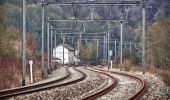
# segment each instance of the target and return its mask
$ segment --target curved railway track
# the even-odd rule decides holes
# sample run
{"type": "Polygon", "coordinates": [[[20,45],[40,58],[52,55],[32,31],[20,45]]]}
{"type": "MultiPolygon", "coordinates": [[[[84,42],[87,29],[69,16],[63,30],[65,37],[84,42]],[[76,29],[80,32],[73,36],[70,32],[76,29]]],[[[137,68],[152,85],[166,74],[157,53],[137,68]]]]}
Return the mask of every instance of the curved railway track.
{"type": "Polygon", "coordinates": [[[113,89],[114,89],[117,84],[117,80],[112,76],[108,74],[101,72],[90,69],[88,69],[88,70],[102,74],[110,78],[111,80],[111,84],[105,88],[104,89],[100,89],[100,90],[87,96],[82,98],[82,100],[92,100],[97,99],[97,98],[102,96],[103,95],[107,93],[113,89]]]}
{"type": "MultiPolygon", "coordinates": [[[[67,74],[63,77],[59,79],[44,83],[40,84],[33,85],[31,86],[27,86],[14,89],[10,89],[2,91],[0,91],[0,99],[2,99],[14,96],[31,93],[37,92],[39,91],[52,89],[58,87],[64,86],[71,85],[84,80],[87,77],[86,74],[79,70],[75,68],[67,68],[67,74]],[[74,71],[81,74],[82,75],[77,78],[74,78],[74,71]]],[[[109,71],[100,69],[92,68],[86,68],[89,70],[98,73],[102,74],[110,79],[109,80],[107,84],[109,85],[102,87],[101,87],[95,91],[87,93],[88,94],[84,96],[80,99],[85,100],[92,100],[97,99],[106,95],[116,88],[119,83],[119,81],[115,77],[111,75],[111,73],[119,75],[126,77],[127,77],[136,81],[139,82],[141,87],[132,95],[127,98],[130,100],[137,100],[141,98],[146,91],[147,87],[145,82],[141,79],[134,76],[122,73],[109,71]]]]}
{"type": "Polygon", "coordinates": [[[48,82],[40,84],[33,85],[21,87],[13,89],[11,89],[0,91],[0,99],[8,98],[12,96],[15,96],[25,94],[31,93],[44,90],[52,89],[52,88],[64,86],[73,84],[77,82],[79,82],[85,79],[86,78],[86,74],[81,71],[80,71],[75,68],[72,68],[79,73],[80,73],[83,75],[77,79],[66,81],[71,78],[73,73],[69,72],[67,67],[66,71],[67,69],[67,75],[62,78],[48,82]]]}
{"type": "Polygon", "coordinates": [[[124,76],[137,81],[139,82],[141,87],[139,89],[136,93],[128,98],[128,100],[139,100],[144,94],[147,90],[147,85],[145,81],[139,78],[128,74],[116,72],[99,69],[93,68],[92,69],[104,72],[111,73],[124,76]]]}

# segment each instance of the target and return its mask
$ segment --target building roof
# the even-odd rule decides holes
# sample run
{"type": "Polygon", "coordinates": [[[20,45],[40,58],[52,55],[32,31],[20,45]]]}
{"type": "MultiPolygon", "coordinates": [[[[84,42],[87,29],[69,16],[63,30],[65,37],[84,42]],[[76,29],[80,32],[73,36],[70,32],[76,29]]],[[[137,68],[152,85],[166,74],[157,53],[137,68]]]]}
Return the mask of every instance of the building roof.
{"type": "Polygon", "coordinates": [[[54,57],[56,58],[52,58],[55,60],[61,60],[61,59],[54,57]]]}
{"type": "MultiPolygon", "coordinates": [[[[59,58],[55,58],[57,57],[53,58],[55,60],[62,60],[59,58]]],[[[49,59],[47,58],[49,57],[44,57],[45,60],[49,59]]]]}
{"type": "Polygon", "coordinates": [[[70,50],[72,51],[76,50],[74,48],[67,44],[65,44],[65,47],[70,50]]]}
{"type": "MultiPolygon", "coordinates": [[[[64,47],[71,51],[75,51],[75,49],[74,48],[67,44],[65,44],[64,47]]],[[[64,46],[62,45],[64,44],[59,44],[57,47],[60,45],[64,46]]]]}

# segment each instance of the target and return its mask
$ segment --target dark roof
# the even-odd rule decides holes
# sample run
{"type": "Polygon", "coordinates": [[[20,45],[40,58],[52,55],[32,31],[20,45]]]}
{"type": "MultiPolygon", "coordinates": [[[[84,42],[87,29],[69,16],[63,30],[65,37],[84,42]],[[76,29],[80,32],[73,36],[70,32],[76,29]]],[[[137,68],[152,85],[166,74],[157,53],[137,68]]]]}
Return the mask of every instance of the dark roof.
{"type": "MultiPolygon", "coordinates": [[[[56,58],[52,58],[55,60],[60,60],[62,59],[56,58]]],[[[43,58],[46,60],[49,58],[45,57],[43,58]]]]}
{"type": "MultiPolygon", "coordinates": [[[[67,44],[65,44],[64,47],[71,51],[75,51],[75,49],[74,48],[67,44]]],[[[59,44],[57,47],[60,45],[64,46],[62,45],[64,44],[59,44]]]]}
{"type": "Polygon", "coordinates": [[[56,58],[52,58],[55,60],[60,60],[62,59],[56,58]]]}
{"type": "Polygon", "coordinates": [[[76,50],[74,48],[67,44],[65,44],[65,47],[70,50],[72,51],[76,50]]]}

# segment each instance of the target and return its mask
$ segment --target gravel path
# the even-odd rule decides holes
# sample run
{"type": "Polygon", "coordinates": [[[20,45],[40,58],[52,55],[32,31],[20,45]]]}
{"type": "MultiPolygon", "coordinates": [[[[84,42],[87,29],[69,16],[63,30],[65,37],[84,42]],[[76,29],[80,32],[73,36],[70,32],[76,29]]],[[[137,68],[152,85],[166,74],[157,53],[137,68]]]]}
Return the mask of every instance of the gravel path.
{"type": "Polygon", "coordinates": [[[97,99],[98,100],[128,100],[128,98],[129,98],[135,94],[135,93],[139,91],[140,87],[140,83],[137,81],[132,79],[125,76],[120,75],[108,72],[105,73],[109,74],[114,77],[118,80],[118,83],[116,87],[108,93],[105,95],[97,99]]]}
{"type": "MultiPolygon", "coordinates": [[[[106,79],[103,75],[87,70],[83,68],[77,68],[80,70],[86,73],[87,74],[87,78],[86,79],[82,81],[71,85],[65,86],[60,87],[48,90],[38,92],[30,94],[23,95],[15,97],[12,97],[8,99],[10,100],[26,100],[24,99],[29,100],[71,100],[76,99],[78,100],[84,95],[90,91],[102,85],[102,84],[106,84],[106,79]]],[[[81,76],[79,72],[76,71],[72,68],[70,68],[71,73],[75,73],[73,74],[72,75],[73,79],[75,79],[81,76]]]]}

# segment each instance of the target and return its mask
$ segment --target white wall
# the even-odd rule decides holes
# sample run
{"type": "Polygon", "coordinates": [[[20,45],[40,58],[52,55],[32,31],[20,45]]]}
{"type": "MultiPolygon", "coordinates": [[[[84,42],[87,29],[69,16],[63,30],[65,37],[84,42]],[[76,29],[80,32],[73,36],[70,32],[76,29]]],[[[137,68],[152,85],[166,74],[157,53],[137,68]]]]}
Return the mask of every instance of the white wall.
{"type": "Polygon", "coordinates": [[[75,60],[74,61],[75,57],[74,59],[75,55],[75,52],[73,51],[69,51],[69,55],[68,53],[69,57],[69,60],[70,64],[74,64],[75,60]]]}
{"type": "MultiPolygon", "coordinates": [[[[61,46],[57,46],[59,47],[53,49],[53,58],[57,58],[61,59],[61,60],[63,64],[63,46],[59,45],[61,46]]],[[[64,47],[64,64],[68,64],[69,62],[69,53],[68,49],[64,47]]]]}

